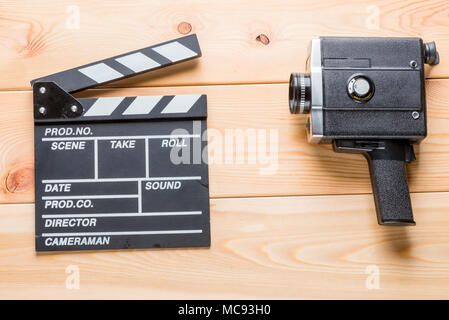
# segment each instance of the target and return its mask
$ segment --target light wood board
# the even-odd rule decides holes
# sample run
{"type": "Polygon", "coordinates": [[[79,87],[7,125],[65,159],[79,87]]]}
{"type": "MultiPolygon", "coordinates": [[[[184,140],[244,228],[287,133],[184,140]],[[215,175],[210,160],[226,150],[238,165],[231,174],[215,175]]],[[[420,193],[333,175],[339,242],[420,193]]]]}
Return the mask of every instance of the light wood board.
{"type": "Polygon", "coordinates": [[[424,193],[412,195],[418,225],[414,227],[382,227],[377,225],[373,212],[374,207],[371,195],[358,195],[215,199],[211,200],[212,246],[207,249],[150,250],[79,253],[35,254],[34,249],[34,206],[30,204],[0,205],[0,298],[124,298],[182,299],[243,298],[323,298],[352,299],[389,298],[396,299],[419,298],[449,298],[449,228],[449,193],[424,193]],[[67,270],[79,270],[79,289],[66,289],[67,270]],[[379,280],[378,290],[368,279],[374,270],[378,270],[379,280]]]}
{"type": "MultiPolygon", "coordinates": [[[[308,46],[311,38],[322,36],[405,36],[422,37],[426,41],[435,41],[443,58],[449,54],[448,18],[449,4],[446,0],[423,1],[407,0],[384,1],[362,0],[343,1],[337,0],[316,1],[304,0],[286,0],[282,1],[266,0],[251,1],[231,0],[226,1],[192,0],[111,1],[69,0],[49,1],[3,0],[0,4],[0,87],[8,90],[29,88],[29,80],[42,76],[182,36],[177,29],[182,22],[189,23],[193,32],[198,34],[203,53],[201,61],[184,64],[114,84],[116,86],[155,86],[202,84],[287,82],[290,72],[304,70],[308,46]],[[268,45],[256,39],[263,34],[269,39],[268,45]],[[79,12],[79,29],[73,17],[74,12],[79,12]]],[[[442,58],[440,65],[428,71],[428,77],[449,77],[449,62],[442,58]]]]}
{"type": "Polygon", "coordinates": [[[340,1],[336,0],[313,1],[297,0],[208,1],[204,0],[99,1],[77,0],[47,1],[3,0],[0,6],[0,298],[56,298],[60,299],[113,298],[199,299],[210,298],[292,298],[361,299],[449,298],[449,78],[449,2],[445,0],[340,1]],[[191,32],[198,35],[203,54],[200,59],[111,84],[108,89],[90,90],[79,95],[85,97],[203,93],[208,95],[209,148],[216,150],[209,169],[210,177],[212,245],[210,249],[150,250],[37,254],[34,250],[34,181],[32,97],[29,80],[178,37],[191,32]],[[418,160],[407,167],[417,227],[383,227],[377,226],[366,161],[360,156],[334,153],[329,145],[309,145],[305,133],[305,116],[289,114],[287,102],[288,79],[291,72],[304,71],[310,39],[320,36],[413,36],[436,42],[441,61],[438,66],[426,69],[429,136],[416,148],[418,160]],[[227,161],[240,155],[235,147],[226,149],[225,134],[243,135],[268,133],[265,147],[278,155],[267,164],[257,151],[243,146],[243,162],[227,161]],[[69,290],[65,284],[73,267],[80,271],[80,288],[69,290]],[[79,11],[79,29],[72,17],[79,11]],[[379,284],[371,281],[378,270],[379,284]],[[255,163],[248,159],[256,154],[255,163]]]}

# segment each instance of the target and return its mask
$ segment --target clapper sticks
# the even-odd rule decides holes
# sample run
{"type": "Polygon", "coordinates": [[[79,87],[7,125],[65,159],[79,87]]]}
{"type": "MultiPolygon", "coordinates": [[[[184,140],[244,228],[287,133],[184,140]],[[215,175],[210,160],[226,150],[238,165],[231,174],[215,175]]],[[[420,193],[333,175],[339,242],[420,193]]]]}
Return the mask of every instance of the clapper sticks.
{"type": "Polygon", "coordinates": [[[201,53],[196,34],[177,39],[30,81],[33,87],[35,134],[35,153],[36,251],[45,251],[186,247],[210,247],[209,200],[207,152],[202,152],[207,146],[206,128],[207,108],[207,97],[201,94],[162,96],[75,98],[71,93],[199,57],[201,53]]]}

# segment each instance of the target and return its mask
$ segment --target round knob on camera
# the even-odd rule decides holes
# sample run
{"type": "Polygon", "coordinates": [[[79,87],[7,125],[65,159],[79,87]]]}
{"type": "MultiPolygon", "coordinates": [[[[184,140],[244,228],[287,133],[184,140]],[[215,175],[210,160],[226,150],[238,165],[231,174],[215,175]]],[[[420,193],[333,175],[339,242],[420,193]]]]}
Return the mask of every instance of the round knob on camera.
{"type": "Polygon", "coordinates": [[[436,46],[434,41],[427,43],[424,44],[424,59],[425,63],[431,65],[435,65],[439,64],[439,55],[437,51],[436,46]]]}
{"type": "Polygon", "coordinates": [[[374,94],[374,86],[371,80],[364,76],[360,75],[356,75],[351,78],[348,83],[347,88],[348,93],[355,101],[362,102],[368,101],[374,94]]]}

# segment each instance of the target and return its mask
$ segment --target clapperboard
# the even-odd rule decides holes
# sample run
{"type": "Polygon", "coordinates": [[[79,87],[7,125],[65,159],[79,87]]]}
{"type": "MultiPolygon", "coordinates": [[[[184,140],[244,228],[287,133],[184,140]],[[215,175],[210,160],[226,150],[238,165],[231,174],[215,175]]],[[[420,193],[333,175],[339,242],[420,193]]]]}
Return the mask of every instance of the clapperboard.
{"type": "Polygon", "coordinates": [[[201,53],[196,34],[184,37],[51,75],[31,81],[33,87],[35,134],[35,230],[37,251],[93,250],[145,248],[210,247],[209,200],[206,127],[207,107],[206,96],[201,94],[187,95],[87,98],[74,98],[71,93],[199,57],[201,53]]]}

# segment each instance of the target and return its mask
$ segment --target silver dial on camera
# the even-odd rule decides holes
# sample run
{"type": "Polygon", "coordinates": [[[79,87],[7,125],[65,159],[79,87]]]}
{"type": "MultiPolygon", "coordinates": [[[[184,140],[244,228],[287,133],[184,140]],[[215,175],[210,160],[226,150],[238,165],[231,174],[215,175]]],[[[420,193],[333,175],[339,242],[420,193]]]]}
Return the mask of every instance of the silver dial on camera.
{"type": "Polygon", "coordinates": [[[351,78],[348,83],[347,88],[348,93],[355,101],[362,102],[369,101],[367,100],[371,99],[374,93],[374,85],[370,79],[362,75],[356,75],[351,78]]]}

